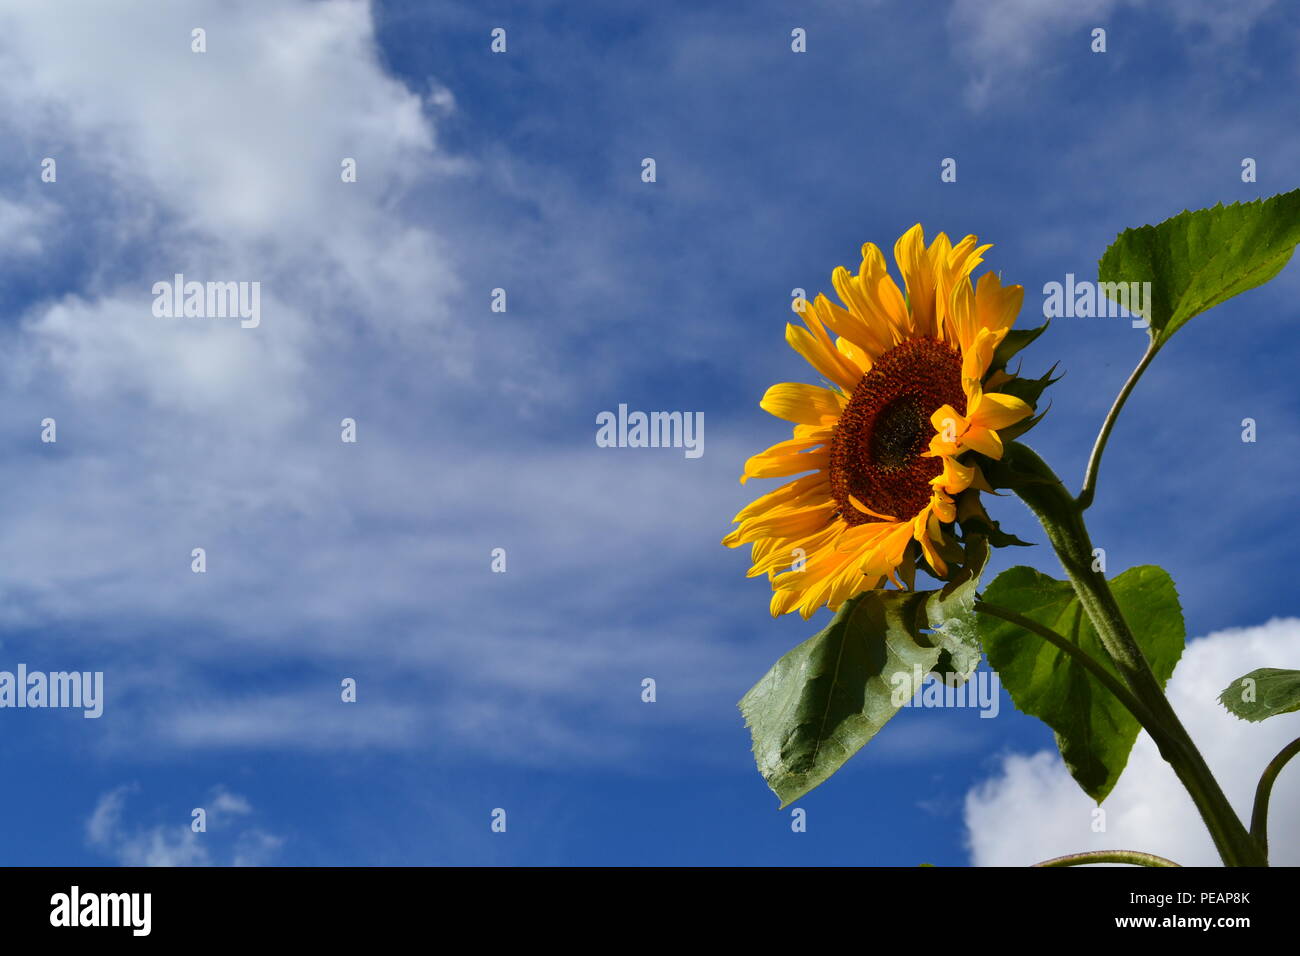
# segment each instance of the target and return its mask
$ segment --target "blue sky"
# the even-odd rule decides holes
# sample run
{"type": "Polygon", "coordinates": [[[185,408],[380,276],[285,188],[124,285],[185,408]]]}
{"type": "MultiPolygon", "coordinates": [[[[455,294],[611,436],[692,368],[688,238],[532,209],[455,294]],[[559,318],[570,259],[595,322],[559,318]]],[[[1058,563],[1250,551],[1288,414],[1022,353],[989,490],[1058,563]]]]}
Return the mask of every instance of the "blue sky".
{"type": "MultiPolygon", "coordinates": [[[[968,711],[905,711],[834,779],[801,801],[809,829],[797,835],[754,769],[736,701],[780,655],[826,622],[767,616],[767,591],[719,541],[752,490],[736,483],[742,461],[786,432],[756,404],[770,383],[814,379],[782,339],[792,288],[830,292],[830,274],[870,240],[886,248],[911,224],[994,242],[985,264],[1027,290],[1020,324],[1039,325],[1044,282],[1096,277],[1096,259],[1120,230],[1192,208],[1280,193],[1297,186],[1300,17],[1285,4],[1097,0],[1053,8],[1026,0],[786,5],[383,2],[0,3],[0,279],[5,505],[0,542],[0,666],[105,671],[106,714],[0,711],[5,863],[548,864],[954,864],[1085,848],[1087,798],[1060,790],[1050,731],[1003,702],[996,720],[968,711]],[[174,275],[263,282],[259,328],[152,318],[150,286],[174,275]],[[618,407],[704,412],[706,453],[595,447],[595,415],[618,407]],[[1056,830],[1017,837],[1016,800],[1038,792],[1056,830]],[[213,807],[208,834],[188,830],[196,806],[213,807]],[[340,158],[357,158],[358,182],[340,183],[340,158]],[[358,421],[357,444],[338,441],[342,417],[358,421]],[[190,573],[191,548],[207,548],[208,572],[190,573]],[[358,680],[357,704],[339,701],[341,678],[358,680]],[[42,418],[58,420],[58,443],[39,442],[42,418]],[[492,28],[507,29],[507,53],[489,52],[492,28]],[[58,182],[40,182],[42,158],[58,160],[58,182]],[[1089,51],[1092,28],[1107,29],[1107,53],[1089,51]],[[207,30],[207,53],[190,52],[192,28],[207,30]],[[790,52],[792,28],[807,30],[807,53],[790,52]],[[957,182],[940,182],[942,158],[957,159],[957,182]],[[658,681],[657,703],[640,701],[643,677],[658,681]],[[507,833],[489,832],[495,807],[507,809],[507,833]],[[1242,158],[1257,160],[1258,182],[1241,182],[1242,158]],[[496,287],[507,289],[508,312],[488,308],[496,287]],[[639,178],[645,156],[657,160],[657,183],[639,178]],[[508,553],[506,574],[489,571],[496,547],[508,553]]],[[[1296,730],[1222,725],[1206,688],[1300,652],[1285,503],[1299,447],[1295,265],[1274,281],[1189,324],[1146,376],[1112,439],[1090,523],[1114,570],[1157,562],[1177,580],[1190,635],[1216,635],[1185,661],[1187,707],[1205,707],[1206,754],[1257,768],[1296,730]],[[1258,442],[1240,442],[1242,418],[1258,420],[1258,442]]],[[[1031,443],[1074,485],[1102,414],[1142,349],[1144,334],[1118,319],[1061,319],[1023,355],[1026,371],[1065,370],[1031,443]]],[[[1014,498],[989,505],[1008,530],[1042,540],[1014,498]]],[[[1279,788],[1275,827],[1300,839],[1299,802],[1279,788]]],[[[1135,786],[1111,798],[1132,826],[1152,798],[1135,786]]],[[[995,558],[1057,568],[1043,546],[995,558]]],[[[1193,859],[1204,843],[1161,833],[1193,859]]]]}

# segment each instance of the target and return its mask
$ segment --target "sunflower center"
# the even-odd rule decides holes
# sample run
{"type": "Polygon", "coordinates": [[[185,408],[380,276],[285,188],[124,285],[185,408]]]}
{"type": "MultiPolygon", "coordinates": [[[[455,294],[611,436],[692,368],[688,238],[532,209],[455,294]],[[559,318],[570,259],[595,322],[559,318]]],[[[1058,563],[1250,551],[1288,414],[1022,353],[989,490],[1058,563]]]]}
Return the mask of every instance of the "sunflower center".
{"type": "Polygon", "coordinates": [[[932,489],[929,482],[943,471],[941,458],[923,456],[934,430],[929,417],[946,403],[964,416],[967,402],[961,383],[961,357],[958,351],[934,339],[916,338],[902,343],[882,355],[856,387],[835,429],[830,447],[830,486],[843,518],[850,526],[882,520],[859,511],[849,500],[851,496],[873,511],[902,520],[913,518],[929,501],[932,489]]]}

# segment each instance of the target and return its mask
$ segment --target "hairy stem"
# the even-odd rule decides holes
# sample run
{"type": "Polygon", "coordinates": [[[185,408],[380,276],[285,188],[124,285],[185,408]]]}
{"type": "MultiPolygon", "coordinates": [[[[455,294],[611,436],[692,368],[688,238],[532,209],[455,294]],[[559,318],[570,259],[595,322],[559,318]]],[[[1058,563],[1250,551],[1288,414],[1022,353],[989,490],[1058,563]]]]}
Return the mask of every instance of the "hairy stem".
{"type": "Polygon", "coordinates": [[[1033,867],[1065,867],[1088,864],[1111,863],[1124,863],[1141,866],[1156,867],[1180,867],[1180,864],[1156,855],[1139,851],[1126,850],[1082,852],[1054,858],[1034,864],[1033,867]]]}
{"type": "Polygon", "coordinates": [[[1014,443],[1009,447],[1023,478],[1014,489],[1041,522],[1094,629],[1120,675],[1155,723],[1148,729],[1166,761],[1170,763],[1196,805],[1226,866],[1267,866],[1264,853],[1238,817],[1163,692],[1128,625],[1103,574],[1093,569],[1093,547],[1080,508],[1051,469],[1028,447],[1014,443]]]}

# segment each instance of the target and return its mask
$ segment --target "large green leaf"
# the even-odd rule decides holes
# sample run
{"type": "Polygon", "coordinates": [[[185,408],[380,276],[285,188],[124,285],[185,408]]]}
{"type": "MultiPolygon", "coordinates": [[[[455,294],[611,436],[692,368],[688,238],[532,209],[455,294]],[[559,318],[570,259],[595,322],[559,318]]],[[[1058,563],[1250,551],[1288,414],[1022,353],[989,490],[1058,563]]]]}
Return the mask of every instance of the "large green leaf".
{"type": "MultiPolygon", "coordinates": [[[[1125,707],[1077,661],[1041,637],[999,618],[981,614],[978,630],[990,663],[1019,710],[1043,720],[1055,731],[1058,747],[1071,775],[1086,793],[1100,804],[1111,791],[1124,767],[1141,726],[1125,707]]],[[[1174,584],[1166,572],[1152,565],[1125,570],[1109,584],[1157,680],[1164,686],[1181,655],[1185,637],[1184,624],[1174,584]]],[[[1022,565],[1001,573],[984,592],[985,602],[1015,611],[1058,632],[1119,677],[1070,585],[1022,565]]]]}
{"type": "Polygon", "coordinates": [[[1300,239],[1300,189],[1261,200],[1183,212],[1154,226],[1149,225],[1123,231],[1104,253],[1099,264],[1099,278],[1102,283],[1151,282],[1151,298],[1141,311],[1149,320],[1153,347],[1159,348],[1189,319],[1240,293],[1259,286],[1273,278],[1286,265],[1300,239]]]}
{"type": "Polygon", "coordinates": [[[1225,708],[1238,717],[1255,723],[1275,715],[1300,711],[1300,671],[1274,668],[1262,668],[1253,671],[1236,680],[1218,698],[1225,708]]]}
{"type": "Polygon", "coordinates": [[[988,549],[983,540],[972,540],[966,547],[968,566],[940,591],[868,591],[846,602],[825,629],[787,653],[738,703],[752,734],[754,755],[759,771],[785,807],[825,781],[865,744],[920,690],[920,678],[935,670],[955,681],[965,680],[981,660],[972,602],[988,549]]]}
{"type": "Polygon", "coordinates": [[[899,708],[894,674],[928,673],[939,660],[940,648],[923,646],[914,637],[918,605],[925,599],[921,592],[868,592],[845,603],[827,628],[785,654],[738,704],[752,733],[754,757],[760,772],[785,807],[825,781],[892,718],[899,708]]]}

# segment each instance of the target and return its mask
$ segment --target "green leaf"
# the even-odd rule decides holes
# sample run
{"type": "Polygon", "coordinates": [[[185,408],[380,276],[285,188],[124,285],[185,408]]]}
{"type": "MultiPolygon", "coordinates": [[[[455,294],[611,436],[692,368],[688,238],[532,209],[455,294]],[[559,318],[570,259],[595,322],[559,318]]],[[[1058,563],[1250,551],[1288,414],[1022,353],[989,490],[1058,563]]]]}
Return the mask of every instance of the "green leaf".
{"type": "Polygon", "coordinates": [[[1253,671],[1236,680],[1220,694],[1219,700],[1225,708],[1238,717],[1248,721],[1257,722],[1272,716],[1300,710],[1300,671],[1274,668],[1262,668],[1253,671]]]}
{"type": "Polygon", "coordinates": [[[983,542],[967,543],[968,567],[939,591],[870,590],[846,602],[825,629],[784,655],[738,704],[752,735],[756,765],[784,808],[825,781],[876,734],[920,688],[921,680],[945,659],[945,668],[964,680],[979,662],[978,632],[974,622],[973,600],[988,549],[983,542]]]}
{"type": "MultiPolygon", "coordinates": [[[[1300,188],[1271,198],[1181,213],[1155,226],[1149,225],[1123,231],[1104,253],[1099,264],[1099,278],[1102,283],[1151,282],[1151,296],[1140,312],[1149,320],[1153,348],[1159,348],[1189,319],[1240,293],[1258,287],[1277,275],[1289,260],[1300,238],[1300,188]]],[[[1113,290],[1102,287],[1107,296],[1119,302],[1113,290]]]]}
{"type": "Polygon", "coordinates": [[[738,704],[752,733],[754,755],[759,771],[785,807],[825,781],[892,718],[902,704],[894,689],[915,681],[908,675],[928,673],[938,661],[940,648],[922,645],[917,639],[916,617],[925,593],[869,591],[845,603],[827,628],[784,655],[738,704]]]}
{"type": "MultiPolygon", "coordinates": [[[[1044,720],[1055,732],[1057,744],[1069,772],[1084,791],[1100,804],[1118,781],[1141,725],[1106,688],[1068,655],[1038,636],[1000,619],[982,614],[979,619],[980,636],[990,663],[1020,711],[1044,720]]],[[[1183,620],[1174,584],[1166,572],[1152,565],[1129,569],[1111,580],[1111,588],[1157,680],[1164,686],[1182,653],[1185,636],[1183,620]]],[[[1003,572],[985,589],[984,600],[1030,618],[1070,640],[1119,677],[1070,585],[1022,565],[1003,572]]]]}

